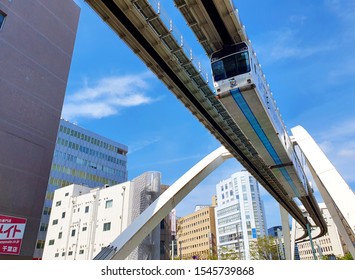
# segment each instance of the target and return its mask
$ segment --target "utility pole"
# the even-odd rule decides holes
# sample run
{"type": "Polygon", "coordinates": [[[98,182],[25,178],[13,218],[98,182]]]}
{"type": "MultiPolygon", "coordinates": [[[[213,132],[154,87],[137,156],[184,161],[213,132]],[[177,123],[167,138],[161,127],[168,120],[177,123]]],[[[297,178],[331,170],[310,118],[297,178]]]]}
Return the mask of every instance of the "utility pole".
{"type": "Polygon", "coordinates": [[[179,250],[180,254],[179,252],[180,256],[180,260],[182,260],[182,242],[180,239],[179,243],[180,247],[179,245],[179,250]]]}

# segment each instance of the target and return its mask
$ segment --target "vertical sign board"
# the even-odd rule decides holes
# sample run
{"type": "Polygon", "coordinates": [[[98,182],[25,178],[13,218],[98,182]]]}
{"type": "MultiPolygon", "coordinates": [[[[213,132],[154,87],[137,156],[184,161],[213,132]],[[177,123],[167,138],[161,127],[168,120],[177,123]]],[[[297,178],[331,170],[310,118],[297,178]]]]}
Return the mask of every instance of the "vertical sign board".
{"type": "Polygon", "coordinates": [[[11,216],[0,215],[0,254],[19,255],[20,253],[21,246],[27,220],[24,218],[13,217],[11,216]]]}
{"type": "Polygon", "coordinates": [[[257,233],[256,228],[252,228],[252,238],[257,238],[257,233]]]}

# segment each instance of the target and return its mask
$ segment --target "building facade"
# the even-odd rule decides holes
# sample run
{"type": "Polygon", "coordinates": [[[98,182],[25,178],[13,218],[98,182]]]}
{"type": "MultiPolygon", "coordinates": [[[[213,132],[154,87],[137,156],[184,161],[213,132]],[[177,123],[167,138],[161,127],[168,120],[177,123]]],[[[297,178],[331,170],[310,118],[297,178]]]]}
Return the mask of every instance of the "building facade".
{"type": "MultiPolygon", "coordinates": [[[[88,260],[92,259],[100,252],[102,248],[108,246],[144,209],[148,207],[159,194],[160,182],[160,174],[156,172],[147,172],[130,181],[113,186],[106,186],[94,189],[86,186],[78,185],[73,184],[55,191],[52,211],[48,228],[47,236],[43,254],[43,259],[48,260],[88,260]]],[[[159,259],[160,255],[160,228],[159,226],[129,255],[128,259],[142,260],[149,259],[159,259]]]]}
{"type": "MultiPolygon", "coordinates": [[[[172,218],[174,211],[171,211],[160,223],[160,259],[163,260],[167,260],[171,259],[172,241],[172,235],[173,237],[172,230],[172,224],[175,220],[172,218]]],[[[166,191],[169,187],[168,185],[161,185],[161,194],[166,191]]]]}
{"type": "Polygon", "coordinates": [[[177,242],[177,254],[179,259],[200,259],[205,260],[217,255],[216,238],[216,231],[215,222],[214,207],[208,206],[197,206],[194,213],[188,215],[178,219],[177,222],[177,233],[176,238],[177,242]]]}
{"type": "Polygon", "coordinates": [[[26,224],[21,233],[22,246],[14,251],[0,251],[0,259],[32,259],[36,242],[51,165],[58,128],[68,77],[77,29],[80,10],[73,0],[54,1],[50,0],[16,1],[0,0],[0,59],[1,63],[0,76],[0,215],[4,217],[14,217],[24,219],[26,224]]]}
{"type": "Polygon", "coordinates": [[[254,177],[252,177],[248,171],[241,171],[234,174],[229,178],[220,182],[216,185],[217,205],[215,209],[216,222],[217,240],[219,258],[223,258],[228,255],[232,255],[233,258],[242,259],[250,259],[250,243],[254,239],[266,235],[266,222],[264,210],[259,191],[259,184],[254,177]]]}
{"type": "Polygon", "coordinates": [[[42,256],[52,205],[55,190],[62,187],[72,184],[82,185],[94,188],[101,186],[108,185],[112,186],[127,181],[127,156],[128,148],[124,145],[111,140],[66,121],[61,118],[60,122],[48,185],[37,240],[34,256],[35,259],[40,259],[42,256]]]}
{"type": "MultiPolygon", "coordinates": [[[[327,234],[313,241],[313,247],[314,251],[312,250],[312,246],[309,241],[297,243],[298,252],[300,260],[313,260],[315,255],[317,259],[322,259],[323,257],[334,258],[344,256],[346,252],[346,247],[340,236],[336,226],[329,212],[324,203],[319,203],[322,214],[326,221],[328,230],[327,234]]],[[[296,223],[294,223],[296,232],[299,231],[303,232],[303,229],[296,223]]]]}

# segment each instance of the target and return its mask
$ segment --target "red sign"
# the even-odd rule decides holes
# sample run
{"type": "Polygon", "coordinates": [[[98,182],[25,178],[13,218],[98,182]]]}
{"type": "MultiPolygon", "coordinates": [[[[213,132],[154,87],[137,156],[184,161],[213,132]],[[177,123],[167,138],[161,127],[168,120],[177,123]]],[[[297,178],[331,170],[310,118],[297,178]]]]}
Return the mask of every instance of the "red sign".
{"type": "Polygon", "coordinates": [[[19,255],[23,236],[27,220],[25,218],[21,218],[8,216],[0,215],[0,254],[4,254],[19,255]]]}

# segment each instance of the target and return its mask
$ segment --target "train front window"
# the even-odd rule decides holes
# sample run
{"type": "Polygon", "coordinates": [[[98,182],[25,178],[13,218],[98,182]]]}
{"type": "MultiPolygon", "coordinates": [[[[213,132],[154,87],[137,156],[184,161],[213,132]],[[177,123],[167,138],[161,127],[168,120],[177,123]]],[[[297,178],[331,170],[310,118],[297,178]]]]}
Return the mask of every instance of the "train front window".
{"type": "Polygon", "coordinates": [[[220,60],[213,63],[212,64],[212,70],[215,82],[221,80],[226,79],[226,75],[223,63],[223,60],[220,60]]]}
{"type": "Polygon", "coordinates": [[[238,53],[228,56],[227,56],[213,63],[212,64],[212,70],[215,82],[216,81],[217,81],[229,78],[246,73],[250,71],[249,53],[246,51],[238,53]]]}

